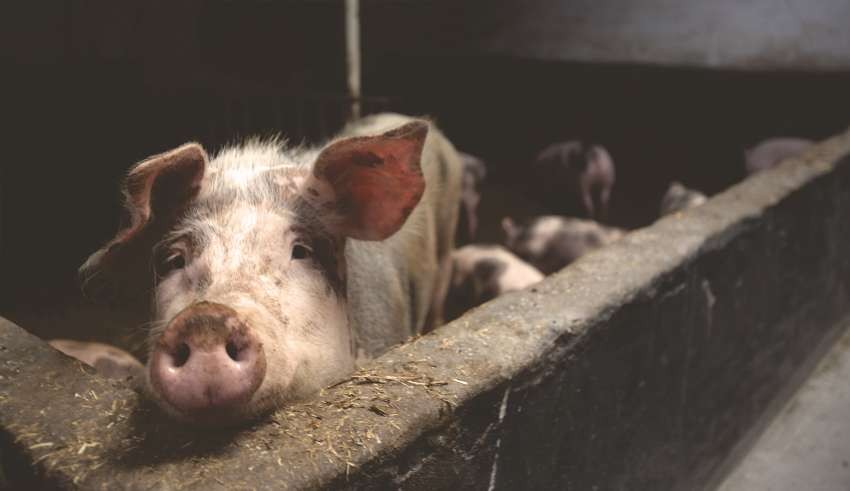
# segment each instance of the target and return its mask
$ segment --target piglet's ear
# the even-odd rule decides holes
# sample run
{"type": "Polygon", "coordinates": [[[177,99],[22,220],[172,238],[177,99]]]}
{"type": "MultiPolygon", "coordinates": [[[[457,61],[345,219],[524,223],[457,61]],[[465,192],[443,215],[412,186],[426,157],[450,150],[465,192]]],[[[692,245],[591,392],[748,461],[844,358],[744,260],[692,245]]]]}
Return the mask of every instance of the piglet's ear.
{"type": "MultiPolygon", "coordinates": [[[[150,266],[151,248],[174,224],[200,190],[208,158],[203,148],[198,143],[189,143],[168,152],[151,157],[135,165],[129,172],[123,187],[127,216],[126,225],[119,230],[116,236],[101,249],[93,254],[79,270],[85,286],[87,281],[97,276],[103,281],[132,273],[146,273],[150,266]]],[[[149,278],[135,278],[139,282],[149,278]]]]}
{"type": "Polygon", "coordinates": [[[404,223],[424,193],[425,182],[420,165],[421,154],[428,130],[428,123],[421,121],[414,121],[380,135],[348,138],[332,143],[321,152],[316,161],[313,171],[313,177],[329,186],[333,193],[334,226],[339,226],[343,235],[362,240],[382,240],[394,234],[404,223]]]}
{"type": "Polygon", "coordinates": [[[506,237],[509,241],[514,239],[519,233],[519,228],[510,217],[504,217],[502,220],[501,225],[506,237]]]}

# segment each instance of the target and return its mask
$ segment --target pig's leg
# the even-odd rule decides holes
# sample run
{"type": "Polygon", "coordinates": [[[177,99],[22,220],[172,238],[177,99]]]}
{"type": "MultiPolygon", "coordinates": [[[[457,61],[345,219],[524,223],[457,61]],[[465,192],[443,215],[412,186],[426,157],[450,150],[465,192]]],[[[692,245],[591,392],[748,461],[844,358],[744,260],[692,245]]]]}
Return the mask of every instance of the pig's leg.
{"type": "Polygon", "coordinates": [[[598,220],[602,222],[607,221],[608,215],[609,202],[611,189],[604,186],[600,188],[598,195],[598,204],[599,216],[598,220]]]}
{"type": "Polygon", "coordinates": [[[595,210],[594,201],[592,195],[591,190],[587,189],[582,189],[582,202],[586,209],[587,213],[590,218],[595,218],[595,210]]]}
{"type": "Polygon", "coordinates": [[[476,206],[470,203],[466,203],[464,207],[467,221],[467,233],[468,241],[472,242],[478,227],[477,218],[477,213],[476,206]]]}

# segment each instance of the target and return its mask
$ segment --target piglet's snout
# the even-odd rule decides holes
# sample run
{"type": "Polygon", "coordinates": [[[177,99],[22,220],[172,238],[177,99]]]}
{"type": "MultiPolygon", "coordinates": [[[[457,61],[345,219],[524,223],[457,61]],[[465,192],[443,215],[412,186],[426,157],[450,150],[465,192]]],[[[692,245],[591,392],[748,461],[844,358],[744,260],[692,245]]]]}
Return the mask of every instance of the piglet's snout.
{"type": "Polygon", "coordinates": [[[262,383],[266,370],[266,362],[263,347],[250,328],[238,319],[236,312],[225,305],[201,301],[185,309],[170,322],[151,354],[149,377],[152,387],[164,399],[178,410],[188,416],[200,415],[206,412],[233,411],[246,404],[262,383]]]}

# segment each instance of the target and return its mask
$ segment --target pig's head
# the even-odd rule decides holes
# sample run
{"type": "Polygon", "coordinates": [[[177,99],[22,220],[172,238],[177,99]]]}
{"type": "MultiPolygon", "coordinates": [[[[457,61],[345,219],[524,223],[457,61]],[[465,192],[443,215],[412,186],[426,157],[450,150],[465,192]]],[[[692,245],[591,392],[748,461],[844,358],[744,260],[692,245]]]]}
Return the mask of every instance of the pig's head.
{"type": "Polygon", "coordinates": [[[149,394],[166,412],[182,420],[207,423],[245,420],[317,391],[353,370],[354,349],[346,302],[345,239],[382,240],[397,232],[421,198],[425,184],[420,167],[420,157],[428,127],[426,122],[413,122],[381,135],[340,139],[317,151],[286,152],[278,142],[256,142],[225,150],[210,162],[201,145],[189,144],[141,162],[130,171],[124,187],[129,223],[103,248],[94,254],[81,269],[82,278],[98,278],[101,285],[137,285],[136,291],[153,299],[147,377],[149,394]]]}

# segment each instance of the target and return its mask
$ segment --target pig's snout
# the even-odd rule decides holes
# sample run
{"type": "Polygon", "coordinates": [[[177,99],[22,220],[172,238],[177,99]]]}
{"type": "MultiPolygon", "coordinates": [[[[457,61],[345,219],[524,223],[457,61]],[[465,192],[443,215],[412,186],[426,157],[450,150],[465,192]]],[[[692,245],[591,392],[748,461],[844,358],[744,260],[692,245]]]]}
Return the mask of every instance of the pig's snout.
{"type": "Polygon", "coordinates": [[[168,325],[151,353],[149,377],[153,389],[168,403],[184,415],[193,417],[238,411],[246,405],[263,381],[266,370],[266,362],[263,347],[249,326],[240,321],[235,310],[217,303],[199,302],[180,312],[168,325]]]}

